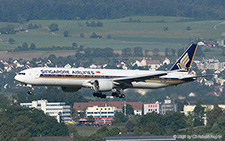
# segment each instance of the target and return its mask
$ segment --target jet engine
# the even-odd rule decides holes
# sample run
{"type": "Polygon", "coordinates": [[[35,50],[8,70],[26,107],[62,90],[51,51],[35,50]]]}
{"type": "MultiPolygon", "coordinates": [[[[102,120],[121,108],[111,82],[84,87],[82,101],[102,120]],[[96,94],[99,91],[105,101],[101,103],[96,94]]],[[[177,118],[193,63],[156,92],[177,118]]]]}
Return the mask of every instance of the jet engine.
{"type": "Polygon", "coordinates": [[[111,91],[113,89],[114,85],[112,81],[110,80],[98,79],[100,80],[95,80],[93,84],[94,88],[94,89],[96,92],[100,92],[111,91]]]}
{"type": "Polygon", "coordinates": [[[82,88],[80,87],[61,87],[62,91],[67,92],[75,92],[79,90],[80,89],[82,88]]]}

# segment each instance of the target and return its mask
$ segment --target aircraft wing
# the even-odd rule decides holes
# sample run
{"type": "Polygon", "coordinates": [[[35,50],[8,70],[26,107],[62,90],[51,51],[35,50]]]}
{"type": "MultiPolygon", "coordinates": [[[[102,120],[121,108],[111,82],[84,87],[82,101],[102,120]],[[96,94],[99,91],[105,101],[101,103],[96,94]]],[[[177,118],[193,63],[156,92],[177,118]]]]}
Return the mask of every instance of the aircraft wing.
{"type": "Polygon", "coordinates": [[[194,79],[200,77],[206,77],[213,76],[213,74],[209,74],[211,75],[196,75],[182,78],[180,79],[183,80],[194,79]]]}
{"type": "Polygon", "coordinates": [[[148,79],[161,76],[166,75],[167,75],[167,72],[156,72],[154,73],[141,75],[137,75],[125,77],[117,78],[113,79],[114,82],[118,82],[119,83],[123,82],[128,83],[135,81],[144,81],[148,79]]]}

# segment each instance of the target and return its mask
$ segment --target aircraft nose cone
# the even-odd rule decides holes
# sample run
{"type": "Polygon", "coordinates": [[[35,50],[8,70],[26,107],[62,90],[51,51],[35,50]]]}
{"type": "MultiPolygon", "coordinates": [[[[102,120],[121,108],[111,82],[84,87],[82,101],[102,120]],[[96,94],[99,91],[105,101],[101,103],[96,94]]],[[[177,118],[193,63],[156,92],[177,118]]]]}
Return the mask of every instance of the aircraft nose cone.
{"type": "Polygon", "coordinates": [[[22,82],[21,77],[18,75],[17,74],[14,78],[16,81],[21,82],[22,82]]]}
{"type": "Polygon", "coordinates": [[[17,81],[19,81],[18,75],[17,75],[13,78],[17,81]]]}

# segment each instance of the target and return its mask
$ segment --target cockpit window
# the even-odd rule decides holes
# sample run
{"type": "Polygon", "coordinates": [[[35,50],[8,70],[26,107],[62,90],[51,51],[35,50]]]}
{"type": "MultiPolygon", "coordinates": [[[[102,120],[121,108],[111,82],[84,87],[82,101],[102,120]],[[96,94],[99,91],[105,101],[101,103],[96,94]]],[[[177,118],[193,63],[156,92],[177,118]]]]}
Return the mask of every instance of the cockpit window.
{"type": "Polygon", "coordinates": [[[25,75],[25,73],[18,73],[18,75],[25,75]]]}

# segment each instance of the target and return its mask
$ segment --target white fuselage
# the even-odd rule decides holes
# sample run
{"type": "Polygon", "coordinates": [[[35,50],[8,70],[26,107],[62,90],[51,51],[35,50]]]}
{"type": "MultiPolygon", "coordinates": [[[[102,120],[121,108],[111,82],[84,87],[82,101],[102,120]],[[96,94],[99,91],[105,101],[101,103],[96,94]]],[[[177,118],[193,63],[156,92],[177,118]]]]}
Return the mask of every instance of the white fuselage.
{"type": "MultiPolygon", "coordinates": [[[[48,68],[40,67],[38,68],[33,68],[24,70],[17,74],[15,77],[16,80],[22,83],[27,84],[34,86],[58,86],[65,87],[63,86],[70,87],[92,87],[92,86],[89,81],[103,79],[112,80],[115,78],[120,78],[125,77],[142,75],[154,73],[159,71],[136,70],[130,70],[108,69],[96,69],[74,68],[48,68]]],[[[186,81],[180,79],[190,76],[187,72],[181,72],[175,71],[177,72],[170,71],[172,72],[167,72],[167,75],[165,75],[155,78],[151,78],[147,80],[143,81],[137,81],[131,82],[131,85],[125,87],[130,88],[154,89],[165,87],[172,85],[177,85],[186,82],[186,81]]],[[[163,72],[165,71],[160,71],[163,72]]]]}

